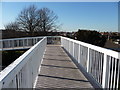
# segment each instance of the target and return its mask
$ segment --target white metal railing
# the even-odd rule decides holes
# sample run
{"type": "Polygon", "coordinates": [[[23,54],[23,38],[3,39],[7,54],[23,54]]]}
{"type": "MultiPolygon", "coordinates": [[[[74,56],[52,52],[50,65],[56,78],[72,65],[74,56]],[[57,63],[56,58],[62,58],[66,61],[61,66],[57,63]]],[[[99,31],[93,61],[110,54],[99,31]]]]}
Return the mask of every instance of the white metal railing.
{"type": "Polygon", "coordinates": [[[23,49],[28,48],[30,48],[31,47],[43,38],[44,37],[27,37],[23,38],[16,38],[8,39],[4,39],[0,40],[0,50],[7,50],[16,49],[20,49],[25,48],[23,49]]]}
{"type": "Polygon", "coordinates": [[[50,44],[61,45],[61,36],[44,36],[47,37],[47,44],[50,44]]]}
{"type": "Polygon", "coordinates": [[[31,37],[19,38],[5,39],[0,40],[0,51],[7,50],[22,49],[27,49],[31,47],[43,38],[46,37],[47,37],[47,44],[60,44],[60,41],[61,37],[59,36],[42,36],[38,37],[31,37]]]}
{"type": "Polygon", "coordinates": [[[17,59],[11,64],[2,71],[0,73],[0,89],[3,88],[33,88],[35,81],[36,76],[37,78],[39,68],[41,63],[47,42],[47,38],[45,37],[42,39],[27,51],[17,59]]]}
{"type": "MultiPolygon", "coordinates": [[[[36,76],[37,76],[39,66],[40,66],[44,51],[45,51],[46,44],[58,44],[64,47],[69,54],[94,78],[101,86],[103,88],[114,88],[114,89],[118,88],[120,80],[119,81],[120,71],[120,53],[110,50],[106,49],[96,46],[82,42],[64,37],[56,36],[49,36],[45,37],[36,37],[13,39],[0,40],[3,46],[2,49],[2,50],[5,48],[12,48],[12,43],[10,41],[15,43],[15,40],[20,43],[20,40],[22,40],[21,43],[23,43],[21,47],[23,48],[26,46],[24,45],[32,46],[32,44],[30,43],[36,44],[26,52],[7,67],[1,72],[0,73],[0,88],[32,88],[34,84],[36,76]],[[4,46],[5,44],[9,44],[7,43],[11,44],[9,47],[4,46]],[[30,42],[28,41],[31,40],[30,42]]],[[[13,49],[17,47],[17,46],[20,47],[17,43],[16,47],[14,43],[13,47],[14,45],[13,49]]]]}
{"type": "Polygon", "coordinates": [[[65,37],[61,37],[61,44],[72,57],[81,65],[84,69],[85,70],[95,79],[97,83],[99,83],[102,88],[107,88],[118,89],[120,82],[119,78],[120,74],[120,53],[110,50],[96,46],[79,41],[71,39],[65,37]]]}
{"type": "Polygon", "coordinates": [[[3,88],[33,88],[35,81],[36,75],[37,77],[39,66],[40,68],[42,58],[45,50],[46,44],[59,44],[60,46],[60,41],[61,37],[59,36],[42,36],[40,37],[32,37],[22,38],[18,38],[6,39],[0,40],[0,47],[2,51],[5,50],[10,50],[26,48],[30,48],[27,52],[26,52],[17,59],[11,64],[4,69],[4,70],[0,72],[0,89],[3,88]],[[32,47],[31,49],[30,47],[32,47]]]}

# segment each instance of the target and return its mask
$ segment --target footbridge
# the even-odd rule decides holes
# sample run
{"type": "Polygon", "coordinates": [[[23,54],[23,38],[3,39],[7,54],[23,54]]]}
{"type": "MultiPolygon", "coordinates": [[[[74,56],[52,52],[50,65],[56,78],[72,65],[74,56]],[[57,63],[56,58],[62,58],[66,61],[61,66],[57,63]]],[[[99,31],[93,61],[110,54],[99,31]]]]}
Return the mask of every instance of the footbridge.
{"type": "Polygon", "coordinates": [[[64,37],[60,36],[46,36],[42,37],[32,37],[24,38],[6,39],[0,40],[0,50],[2,51],[7,50],[28,49],[25,53],[18,58],[12,63],[3,70],[0,73],[0,89],[9,88],[16,88],[17,90],[21,88],[32,88],[40,89],[44,88],[49,89],[63,89],[61,88],[68,89],[72,89],[93,88],[97,88],[104,89],[106,88],[111,89],[115,89],[117,90],[120,86],[120,53],[107,49],[103,48],[93,45],[79,41],[64,37]]]}

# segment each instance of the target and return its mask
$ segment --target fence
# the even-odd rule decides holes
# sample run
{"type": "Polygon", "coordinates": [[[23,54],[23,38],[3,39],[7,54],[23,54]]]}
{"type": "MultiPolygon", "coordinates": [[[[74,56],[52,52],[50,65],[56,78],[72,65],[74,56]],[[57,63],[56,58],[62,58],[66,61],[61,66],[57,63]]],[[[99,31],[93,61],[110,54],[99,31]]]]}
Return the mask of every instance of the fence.
{"type": "Polygon", "coordinates": [[[102,88],[109,88],[116,89],[120,86],[120,82],[119,78],[120,74],[120,53],[110,50],[106,49],[96,46],[82,42],[67,38],[58,36],[49,36],[45,37],[36,37],[16,39],[12,40],[14,39],[1,40],[0,42],[2,50],[5,48],[13,48],[20,47],[24,48],[26,46],[30,46],[35,45],[17,59],[0,73],[0,88],[6,88],[4,87],[13,88],[32,88],[34,84],[36,76],[37,76],[38,70],[39,67],[45,50],[46,44],[57,44],[63,46],[66,50],[88,73],[89,74],[91,75],[102,88]]]}
{"type": "Polygon", "coordinates": [[[33,88],[36,76],[38,75],[38,70],[41,63],[42,58],[45,50],[46,44],[55,44],[60,45],[61,39],[61,37],[59,36],[47,36],[45,37],[34,37],[20,38],[6,39],[0,40],[0,45],[1,51],[4,50],[9,50],[30,48],[27,52],[26,52],[17,59],[11,64],[2,71],[0,73],[0,88],[7,88],[5,87],[10,88],[33,88]],[[29,47],[33,47],[31,48],[29,47]]]}
{"type": "Polygon", "coordinates": [[[106,49],[100,47],[85,43],[75,40],[63,37],[61,37],[61,44],[72,57],[92,76],[101,87],[104,88],[118,89],[120,82],[120,53],[110,50],[106,49]]]}
{"type": "MultiPolygon", "coordinates": [[[[35,79],[38,74],[39,67],[41,63],[41,59],[42,60],[46,45],[47,41],[47,38],[45,37],[42,39],[37,43],[31,48],[22,55],[11,64],[2,71],[0,73],[0,89],[3,88],[7,88],[5,87],[10,88],[33,88],[35,81],[35,79]]],[[[23,39],[20,40],[24,41],[23,39]]],[[[14,42],[16,40],[15,38],[14,42]]],[[[34,40],[36,39],[31,39],[34,40]]],[[[26,40],[28,40],[27,38],[26,40]]],[[[13,41],[12,39],[11,41],[13,41]]]]}
{"type": "Polygon", "coordinates": [[[53,44],[57,45],[61,45],[61,36],[46,36],[47,38],[47,44],[52,44],[53,46],[53,44]]]}
{"type": "Polygon", "coordinates": [[[28,37],[26,38],[20,38],[6,39],[0,40],[0,47],[1,49],[0,50],[4,50],[15,49],[20,49],[25,48],[23,49],[28,48],[29,48],[35,44],[43,38],[44,37],[28,37]]]}
{"type": "Polygon", "coordinates": [[[59,36],[43,36],[39,37],[30,37],[20,38],[6,39],[0,40],[0,51],[7,50],[12,50],[16,49],[14,50],[19,49],[27,49],[31,47],[43,38],[46,37],[47,39],[47,44],[53,44],[60,45],[60,43],[61,37],[59,36]]]}

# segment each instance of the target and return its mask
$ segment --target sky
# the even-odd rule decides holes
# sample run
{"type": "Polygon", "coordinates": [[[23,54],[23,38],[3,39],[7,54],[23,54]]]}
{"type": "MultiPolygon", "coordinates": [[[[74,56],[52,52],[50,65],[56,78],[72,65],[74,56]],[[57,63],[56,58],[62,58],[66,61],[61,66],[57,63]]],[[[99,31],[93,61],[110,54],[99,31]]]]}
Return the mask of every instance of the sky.
{"type": "Polygon", "coordinates": [[[37,6],[38,9],[45,7],[49,8],[49,9],[54,11],[54,12],[58,17],[58,24],[60,24],[60,31],[77,31],[78,29],[82,29],[95,30],[103,32],[105,31],[109,31],[115,32],[113,31],[118,31],[118,3],[116,2],[2,2],[2,12],[0,20],[1,21],[3,22],[0,25],[0,29],[4,28],[5,25],[11,22],[15,21],[15,20],[20,12],[26,7],[26,8],[33,4],[37,6]]]}

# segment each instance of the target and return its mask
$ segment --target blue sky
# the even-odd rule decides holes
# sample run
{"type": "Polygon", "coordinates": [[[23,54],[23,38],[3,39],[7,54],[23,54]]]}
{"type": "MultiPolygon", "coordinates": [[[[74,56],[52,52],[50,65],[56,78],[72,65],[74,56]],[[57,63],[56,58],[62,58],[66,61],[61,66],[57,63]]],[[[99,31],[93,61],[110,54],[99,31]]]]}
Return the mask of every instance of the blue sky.
{"type": "Polygon", "coordinates": [[[38,9],[44,7],[46,7],[54,11],[58,16],[58,20],[59,24],[62,24],[60,30],[65,31],[77,31],[79,29],[87,29],[101,31],[118,31],[118,3],[116,2],[2,2],[2,23],[3,25],[0,25],[0,28],[4,28],[4,24],[5,26],[6,24],[15,20],[20,12],[22,10],[30,5],[36,5],[38,9]]]}

